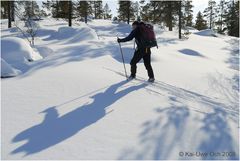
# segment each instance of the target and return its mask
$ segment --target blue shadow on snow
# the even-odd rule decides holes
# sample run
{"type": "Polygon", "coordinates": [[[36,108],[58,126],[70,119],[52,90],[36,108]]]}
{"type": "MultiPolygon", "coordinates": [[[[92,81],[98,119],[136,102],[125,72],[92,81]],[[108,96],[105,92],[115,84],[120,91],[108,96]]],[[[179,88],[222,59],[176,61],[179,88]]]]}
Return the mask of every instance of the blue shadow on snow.
{"type": "Polygon", "coordinates": [[[118,88],[126,84],[128,81],[121,81],[121,82],[114,84],[106,89],[104,92],[100,92],[90,97],[93,99],[93,102],[89,104],[86,104],[60,117],[57,110],[57,106],[52,107],[48,108],[41,113],[45,114],[44,120],[39,124],[29,128],[18,134],[13,138],[12,142],[15,143],[26,140],[27,142],[10,153],[15,155],[16,153],[25,152],[25,156],[40,152],[57,144],[71,137],[76,134],[83,129],[95,123],[101,119],[106,115],[105,109],[117,101],[131,92],[144,88],[147,84],[141,84],[129,87],[118,92],[116,92],[118,88]]]}
{"type": "Polygon", "coordinates": [[[205,57],[198,52],[190,49],[183,49],[178,51],[181,52],[183,54],[191,56],[194,56],[205,57]]]}

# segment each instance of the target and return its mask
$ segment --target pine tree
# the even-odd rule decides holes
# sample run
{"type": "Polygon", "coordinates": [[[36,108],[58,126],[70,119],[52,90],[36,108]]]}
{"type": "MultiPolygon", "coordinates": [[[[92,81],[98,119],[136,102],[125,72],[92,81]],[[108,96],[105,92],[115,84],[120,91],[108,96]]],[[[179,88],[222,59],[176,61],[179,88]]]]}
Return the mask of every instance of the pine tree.
{"type": "Polygon", "coordinates": [[[134,14],[134,10],[132,4],[133,3],[129,0],[125,1],[121,1],[121,0],[119,2],[118,16],[119,20],[127,21],[128,25],[130,21],[130,20],[134,20],[135,19],[134,14]]]}
{"type": "Polygon", "coordinates": [[[11,21],[15,20],[14,19],[14,15],[13,17],[14,11],[13,1],[1,1],[1,19],[8,19],[8,28],[12,28],[10,27],[12,26],[11,21]]]}
{"type": "Polygon", "coordinates": [[[103,16],[103,11],[102,0],[95,0],[97,1],[92,1],[93,4],[94,16],[95,19],[101,19],[103,16]]]}
{"type": "MultiPolygon", "coordinates": [[[[68,18],[69,13],[68,12],[69,8],[68,1],[52,0],[46,0],[48,1],[43,1],[42,3],[42,7],[48,10],[49,11],[51,11],[51,14],[53,18],[68,18]]],[[[72,9],[74,8],[73,4],[74,4],[73,0],[71,3],[72,5],[72,9]]]]}
{"type": "MultiPolygon", "coordinates": [[[[14,6],[14,13],[11,13],[12,16],[10,17],[15,17],[15,13],[16,11],[16,16],[21,19],[39,19],[41,17],[42,13],[42,11],[41,11],[39,6],[36,1],[32,1],[34,0],[30,1],[15,1],[14,4],[15,5],[11,4],[11,6],[14,6]],[[23,13],[22,11],[23,9],[23,13]]],[[[12,8],[11,10],[13,10],[12,8]]]]}
{"type": "Polygon", "coordinates": [[[173,6],[172,1],[166,1],[168,2],[164,2],[166,3],[166,7],[165,7],[167,11],[166,14],[165,20],[167,24],[167,27],[169,27],[169,31],[172,31],[173,25],[172,21],[173,23],[173,6]]]}
{"type": "Polygon", "coordinates": [[[217,21],[214,23],[216,24],[218,33],[222,33],[224,32],[223,27],[224,29],[224,23],[227,12],[227,2],[225,0],[221,0],[217,6],[217,21]]]}
{"type": "Polygon", "coordinates": [[[148,6],[149,11],[149,15],[147,15],[151,17],[149,17],[152,22],[155,23],[156,23],[157,11],[157,3],[159,2],[152,0],[150,0],[149,7],[148,6]]]}
{"type": "Polygon", "coordinates": [[[161,23],[165,23],[171,32],[176,23],[176,16],[180,15],[179,14],[179,2],[177,1],[158,1],[150,0],[150,1],[146,3],[147,2],[143,0],[139,2],[142,4],[141,9],[141,17],[143,21],[144,21],[161,24],[161,23]]]}
{"type": "Polygon", "coordinates": [[[133,7],[134,16],[138,21],[140,19],[139,10],[139,5],[138,1],[134,2],[132,5],[133,7]]]}
{"type": "Polygon", "coordinates": [[[111,11],[109,8],[108,4],[106,3],[103,10],[103,15],[104,19],[111,19],[112,15],[111,14],[110,15],[111,11]]]}
{"type": "Polygon", "coordinates": [[[141,17],[143,20],[144,21],[155,23],[162,23],[162,22],[166,20],[164,20],[165,18],[163,17],[167,15],[165,14],[164,13],[164,8],[166,7],[166,3],[165,3],[162,1],[158,1],[150,0],[150,2],[144,5],[145,1],[140,1],[141,5],[142,4],[141,10],[142,8],[141,17]]]}
{"type": "Polygon", "coordinates": [[[69,0],[68,3],[68,24],[70,28],[72,25],[72,0],[69,0]]]}
{"type": "Polygon", "coordinates": [[[141,9],[140,16],[142,21],[149,22],[151,19],[149,15],[151,15],[148,13],[150,13],[149,9],[150,11],[150,3],[148,3],[144,5],[142,5],[146,2],[144,0],[139,2],[141,3],[139,4],[142,4],[141,9]]]}
{"type": "Polygon", "coordinates": [[[25,10],[23,14],[25,15],[22,15],[26,18],[32,18],[34,15],[33,7],[31,1],[26,1],[24,2],[23,0],[24,10],[25,10]]]}
{"type": "Polygon", "coordinates": [[[180,0],[178,3],[179,10],[178,15],[179,13],[179,26],[178,24],[179,32],[179,39],[183,38],[182,37],[181,33],[182,25],[182,0],[180,0]]]}
{"type": "Polygon", "coordinates": [[[174,26],[176,22],[175,18],[174,20],[174,15],[178,14],[179,4],[178,6],[178,1],[163,1],[164,9],[164,13],[166,13],[165,18],[164,16],[165,23],[166,21],[167,26],[169,29],[169,31],[172,31],[174,26]]]}
{"type": "Polygon", "coordinates": [[[66,18],[64,19],[68,18],[69,6],[69,2],[67,1],[59,1],[59,5],[58,3],[59,7],[59,17],[57,18],[66,18]]]}
{"type": "Polygon", "coordinates": [[[13,0],[11,0],[11,21],[15,21],[15,1],[13,0]]]}
{"type": "Polygon", "coordinates": [[[225,20],[228,32],[228,35],[232,36],[239,37],[239,1],[234,2],[234,0],[233,0],[229,2],[229,10],[226,16],[226,20],[225,20]]]}
{"type": "Polygon", "coordinates": [[[83,17],[86,24],[88,20],[88,15],[89,17],[92,13],[92,9],[91,5],[89,1],[78,1],[77,11],[78,13],[81,17],[82,19],[83,17]]]}
{"type": "Polygon", "coordinates": [[[164,8],[165,6],[166,8],[166,4],[164,7],[164,3],[162,1],[158,1],[150,0],[149,7],[149,15],[151,20],[154,24],[159,23],[161,23],[164,15],[163,16],[164,8]]]}
{"type": "Polygon", "coordinates": [[[1,4],[1,19],[7,19],[8,17],[8,1],[2,1],[0,2],[1,4]]]}
{"type": "Polygon", "coordinates": [[[7,9],[8,13],[7,11],[8,15],[8,28],[11,28],[12,27],[11,22],[11,3],[12,2],[8,1],[7,6],[9,7],[7,9]]]}
{"type": "Polygon", "coordinates": [[[61,18],[60,7],[59,0],[50,0],[52,1],[48,0],[46,2],[42,2],[44,8],[49,9],[47,10],[51,11],[52,17],[55,18],[61,18]]]}
{"type": "Polygon", "coordinates": [[[204,12],[204,17],[208,18],[208,22],[209,26],[210,29],[214,28],[214,24],[216,19],[217,14],[216,16],[217,9],[216,6],[216,2],[213,0],[209,0],[208,3],[208,7],[204,10],[203,14],[204,12]]]}
{"type": "Polygon", "coordinates": [[[195,28],[198,30],[202,30],[207,28],[207,26],[206,22],[203,18],[203,16],[201,12],[199,11],[196,18],[195,28]]]}
{"type": "Polygon", "coordinates": [[[192,1],[190,0],[191,1],[187,1],[183,2],[183,6],[184,10],[183,19],[184,26],[188,26],[192,27],[193,25],[193,21],[192,23],[193,17],[193,11],[192,7],[193,9],[192,1]]]}

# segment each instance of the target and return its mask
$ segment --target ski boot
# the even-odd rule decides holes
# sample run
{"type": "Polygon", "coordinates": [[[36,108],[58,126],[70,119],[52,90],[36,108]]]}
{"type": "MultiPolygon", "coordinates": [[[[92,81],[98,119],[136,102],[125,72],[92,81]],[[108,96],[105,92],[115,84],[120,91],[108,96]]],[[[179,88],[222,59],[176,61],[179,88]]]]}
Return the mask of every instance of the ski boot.
{"type": "Polygon", "coordinates": [[[155,78],[150,78],[149,77],[148,82],[153,83],[155,80],[155,78]]]}

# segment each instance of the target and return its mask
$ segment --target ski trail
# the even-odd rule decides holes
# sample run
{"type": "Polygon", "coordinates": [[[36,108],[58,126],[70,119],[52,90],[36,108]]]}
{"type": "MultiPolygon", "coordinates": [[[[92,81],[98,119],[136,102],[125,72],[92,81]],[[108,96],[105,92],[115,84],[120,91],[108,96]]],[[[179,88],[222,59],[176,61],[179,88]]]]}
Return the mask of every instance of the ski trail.
{"type": "MultiPolygon", "coordinates": [[[[204,105],[205,108],[212,109],[219,108],[229,113],[232,119],[233,119],[235,123],[238,119],[239,112],[238,109],[230,109],[228,108],[232,106],[231,105],[227,105],[220,102],[217,101],[219,100],[215,100],[206,96],[181,88],[173,86],[163,82],[155,80],[155,82],[154,83],[150,83],[146,81],[143,77],[139,76],[136,77],[138,78],[129,82],[146,83],[148,86],[144,88],[156,94],[161,95],[170,95],[175,97],[179,99],[187,100],[189,102],[197,102],[200,104],[204,105]]],[[[103,68],[105,69],[121,76],[125,77],[124,73],[117,71],[104,67],[103,68]]]]}

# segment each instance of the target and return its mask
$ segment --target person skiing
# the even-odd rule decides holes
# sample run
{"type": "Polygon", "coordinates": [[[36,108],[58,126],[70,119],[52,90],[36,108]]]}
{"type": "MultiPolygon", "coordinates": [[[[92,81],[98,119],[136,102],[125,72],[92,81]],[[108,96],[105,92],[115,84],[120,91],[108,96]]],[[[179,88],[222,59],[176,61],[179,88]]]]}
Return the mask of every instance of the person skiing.
{"type": "Polygon", "coordinates": [[[149,47],[145,47],[145,45],[141,42],[143,42],[142,39],[143,39],[139,26],[141,22],[135,21],[132,24],[132,30],[130,34],[126,37],[121,39],[119,38],[117,38],[117,43],[131,41],[134,37],[137,45],[137,47],[135,50],[133,58],[132,58],[130,63],[131,67],[131,74],[128,79],[131,80],[135,78],[136,76],[137,67],[137,63],[142,59],[143,59],[145,67],[148,73],[149,78],[148,81],[150,82],[154,82],[155,80],[153,70],[151,64],[151,51],[149,47]]]}

